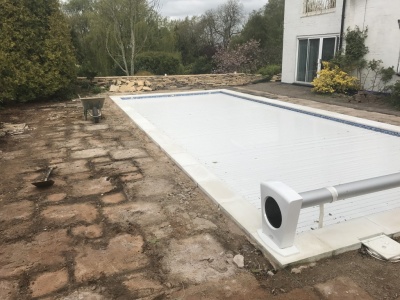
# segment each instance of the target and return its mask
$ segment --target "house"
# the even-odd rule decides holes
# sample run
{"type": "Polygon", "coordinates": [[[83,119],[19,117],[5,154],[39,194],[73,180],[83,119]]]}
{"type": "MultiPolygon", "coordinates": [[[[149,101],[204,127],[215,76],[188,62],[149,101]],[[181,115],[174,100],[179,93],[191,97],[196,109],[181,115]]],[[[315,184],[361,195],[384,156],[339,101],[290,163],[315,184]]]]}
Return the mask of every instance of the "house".
{"type": "MultiPolygon", "coordinates": [[[[289,83],[310,84],[321,68],[321,61],[328,60],[343,46],[344,41],[340,38],[346,33],[347,28],[354,29],[356,25],[362,30],[368,27],[368,36],[366,40],[366,45],[369,49],[369,53],[364,58],[368,60],[383,60],[382,67],[394,67],[395,71],[400,74],[400,0],[285,0],[284,33],[282,71],[282,82],[289,83]]],[[[367,80],[364,88],[368,89],[371,80],[367,80]]],[[[400,76],[394,76],[393,81],[400,80],[400,76]]]]}

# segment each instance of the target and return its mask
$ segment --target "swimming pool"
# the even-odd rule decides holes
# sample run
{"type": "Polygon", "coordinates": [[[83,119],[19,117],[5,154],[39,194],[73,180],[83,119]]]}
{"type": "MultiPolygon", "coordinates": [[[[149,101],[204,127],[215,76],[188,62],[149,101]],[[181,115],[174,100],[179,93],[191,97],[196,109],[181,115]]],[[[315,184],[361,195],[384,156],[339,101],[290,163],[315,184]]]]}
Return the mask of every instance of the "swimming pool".
{"type": "MultiPolygon", "coordinates": [[[[210,193],[202,184],[201,180],[221,182],[225,189],[232,191],[229,200],[215,201],[221,205],[231,203],[233,198],[241,198],[260,214],[260,182],[270,180],[283,182],[297,191],[302,192],[323,187],[400,172],[400,128],[394,126],[268,99],[225,90],[212,91],[111,97],[116,104],[123,110],[190,175],[196,174],[200,179],[200,185],[211,197],[217,187],[209,183],[210,193]]],[[[395,209],[400,207],[400,188],[331,203],[325,207],[325,224],[330,225],[395,209]]],[[[313,207],[302,210],[297,231],[302,233],[318,229],[319,208],[313,207]]],[[[253,218],[244,212],[247,218],[253,218]]]]}

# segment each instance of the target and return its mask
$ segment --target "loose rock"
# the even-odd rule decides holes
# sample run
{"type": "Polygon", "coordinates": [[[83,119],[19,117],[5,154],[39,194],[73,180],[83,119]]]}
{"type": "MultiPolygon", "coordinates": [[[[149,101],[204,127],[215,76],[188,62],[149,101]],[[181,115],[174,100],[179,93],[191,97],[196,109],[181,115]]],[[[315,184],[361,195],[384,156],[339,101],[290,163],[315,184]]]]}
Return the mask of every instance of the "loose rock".
{"type": "Polygon", "coordinates": [[[243,268],[244,266],[244,257],[241,255],[236,255],[233,259],[233,261],[238,268],[243,268]]]}
{"type": "Polygon", "coordinates": [[[267,272],[268,276],[272,276],[271,277],[275,275],[272,271],[269,271],[267,272]]]}
{"type": "Polygon", "coordinates": [[[299,274],[301,273],[303,269],[307,269],[309,267],[307,266],[301,266],[297,268],[293,268],[291,271],[291,273],[295,274],[299,274]]]}

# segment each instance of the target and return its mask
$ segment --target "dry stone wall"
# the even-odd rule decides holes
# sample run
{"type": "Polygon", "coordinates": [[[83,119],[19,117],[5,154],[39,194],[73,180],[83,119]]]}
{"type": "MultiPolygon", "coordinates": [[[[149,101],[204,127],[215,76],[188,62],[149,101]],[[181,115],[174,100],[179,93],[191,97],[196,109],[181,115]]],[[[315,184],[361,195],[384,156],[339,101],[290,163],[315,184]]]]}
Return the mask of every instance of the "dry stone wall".
{"type": "MultiPolygon", "coordinates": [[[[158,90],[174,90],[207,89],[231,86],[240,86],[255,82],[261,79],[261,75],[237,73],[238,74],[217,74],[195,75],[182,75],[160,76],[153,76],[111,77],[95,77],[92,82],[97,86],[102,87],[111,92],[119,92],[123,93],[142,92],[158,90]]],[[[85,78],[78,78],[82,81],[88,80],[85,78]]]]}

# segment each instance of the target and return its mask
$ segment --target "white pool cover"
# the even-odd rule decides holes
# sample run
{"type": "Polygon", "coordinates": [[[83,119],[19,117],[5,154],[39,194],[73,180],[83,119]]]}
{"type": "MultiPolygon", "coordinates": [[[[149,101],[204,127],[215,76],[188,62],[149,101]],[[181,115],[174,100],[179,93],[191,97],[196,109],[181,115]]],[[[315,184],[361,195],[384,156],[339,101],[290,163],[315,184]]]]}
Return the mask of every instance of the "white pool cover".
{"type": "MultiPolygon", "coordinates": [[[[260,210],[260,181],[282,181],[299,192],[400,172],[400,132],[398,127],[285,103],[279,101],[222,90],[218,91],[175,94],[162,94],[142,96],[111,97],[139,126],[143,119],[150,132],[155,128],[205,167],[256,208],[260,210]]],[[[394,189],[325,205],[325,224],[328,225],[400,207],[400,189],[394,189]]],[[[303,232],[318,228],[319,208],[314,208],[302,209],[297,232],[303,232]]]]}

